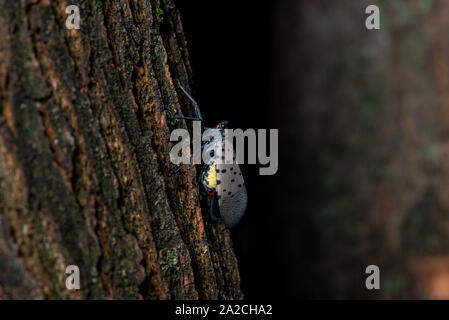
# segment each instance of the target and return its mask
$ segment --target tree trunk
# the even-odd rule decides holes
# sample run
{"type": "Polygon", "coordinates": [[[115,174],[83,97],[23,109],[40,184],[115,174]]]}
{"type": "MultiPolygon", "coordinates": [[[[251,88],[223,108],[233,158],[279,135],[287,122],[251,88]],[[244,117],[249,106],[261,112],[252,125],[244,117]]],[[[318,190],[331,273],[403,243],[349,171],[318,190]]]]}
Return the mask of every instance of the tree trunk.
{"type": "Polygon", "coordinates": [[[19,299],[47,298],[52,299],[125,299],[129,298],[162,299],[241,299],[239,272],[228,230],[220,223],[211,222],[204,207],[204,218],[196,191],[196,169],[188,165],[177,175],[169,175],[175,167],[170,161],[170,130],[185,126],[185,122],[171,119],[174,114],[192,115],[193,106],[174,84],[177,78],[189,92],[192,73],[179,13],[172,0],[106,0],[102,1],[22,0],[12,1],[0,0],[0,298],[19,299]],[[80,30],[66,28],[66,7],[72,4],[79,5],[81,21],[80,30]],[[80,272],[81,290],[66,289],[67,265],[78,265],[80,272]]]}

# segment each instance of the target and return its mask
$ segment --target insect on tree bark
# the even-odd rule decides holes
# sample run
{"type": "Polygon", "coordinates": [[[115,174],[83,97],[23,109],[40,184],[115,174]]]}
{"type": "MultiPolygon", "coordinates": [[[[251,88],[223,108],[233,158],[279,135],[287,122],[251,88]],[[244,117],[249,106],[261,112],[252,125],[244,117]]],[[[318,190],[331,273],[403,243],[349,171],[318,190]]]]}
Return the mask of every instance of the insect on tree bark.
{"type": "Polygon", "coordinates": [[[169,158],[171,129],[186,126],[184,121],[170,118],[176,114],[191,115],[194,107],[175,84],[177,78],[190,93],[192,72],[179,12],[171,0],[150,1],[146,0],[68,1],[60,0],[14,1],[0,0],[0,298],[13,299],[133,298],[156,299],[242,299],[237,263],[228,231],[222,223],[212,222],[207,214],[202,214],[196,191],[196,168],[187,165],[179,175],[170,175],[174,167],[169,158]],[[67,265],[79,266],[81,290],[68,290],[65,285],[67,265]],[[66,28],[66,6],[79,5],[81,19],[79,30],[66,28]]]}

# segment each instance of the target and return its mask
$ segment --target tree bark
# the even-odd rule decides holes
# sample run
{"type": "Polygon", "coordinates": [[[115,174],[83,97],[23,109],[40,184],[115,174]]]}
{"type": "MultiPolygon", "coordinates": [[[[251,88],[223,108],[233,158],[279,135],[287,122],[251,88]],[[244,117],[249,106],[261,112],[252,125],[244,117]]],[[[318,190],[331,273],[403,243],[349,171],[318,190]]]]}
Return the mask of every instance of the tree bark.
{"type": "Polygon", "coordinates": [[[175,167],[170,161],[170,130],[185,126],[185,121],[170,119],[173,114],[192,115],[193,106],[173,83],[176,78],[190,92],[192,72],[179,13],[172,0],[108,0],[100,1],[26,0],[0,1],[0,299],[134,299],[241,299],[239,272],[228,230],[222,224],[210,221],[205,209],[203,215],[196,191],[196,169],[187,165],[179,175],[169,175],[175,167]],[[66,7],[72,4],[80,6],[81,28],[70,30],[65,27],[66,7]],[[67,265],[76,265],[80,268],[81,290],[66,289],[67,265]]]}

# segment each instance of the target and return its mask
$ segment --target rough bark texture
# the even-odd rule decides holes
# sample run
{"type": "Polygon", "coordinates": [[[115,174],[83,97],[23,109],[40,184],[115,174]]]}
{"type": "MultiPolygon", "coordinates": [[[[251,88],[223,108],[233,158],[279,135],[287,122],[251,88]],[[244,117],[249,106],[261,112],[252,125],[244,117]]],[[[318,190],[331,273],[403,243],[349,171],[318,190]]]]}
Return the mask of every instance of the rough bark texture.
{"type": "Polygon", "coordinates": [[[192,106],[173,83],[176,78],[190,91],[191,68],[179,14],[172,0],[108,0],[104,1],[24,0],[0,0],[0,290],[0,298],[36,298],[63,299],[84,298],[207,299],[242,299],[237,264],[229,234],[222,223],[212,223],[202,212],[195,189],[196,171],[192,166],[185,167],[178,176],[169,176],[174,167],[169,160],[170,141],[169,136],[172,129],[185,126],[185,122],[169,119],[172,114],[191,114],[192,106]],[[81,277],[81,290],[71,291],[65,287],[66,265],[79,265],[81,277]],[[80,5],[81,30],[65,29],[66,7],[72,4],[80,5]]]}

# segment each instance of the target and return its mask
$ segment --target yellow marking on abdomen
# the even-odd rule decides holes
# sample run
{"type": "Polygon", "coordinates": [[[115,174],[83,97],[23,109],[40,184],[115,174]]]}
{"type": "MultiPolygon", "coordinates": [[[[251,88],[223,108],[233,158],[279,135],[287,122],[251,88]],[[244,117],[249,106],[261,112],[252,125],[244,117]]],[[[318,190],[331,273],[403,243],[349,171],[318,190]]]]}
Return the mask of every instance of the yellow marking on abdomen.
{"type": "Polygon", "coordinates": [[[210,165],[207,172],[207,176],[204,179],[204,183],[207,187],[211,189],[215,189],[217,184],[216,165],[216,163],[213,163],[213,165],[210,165]]]}

